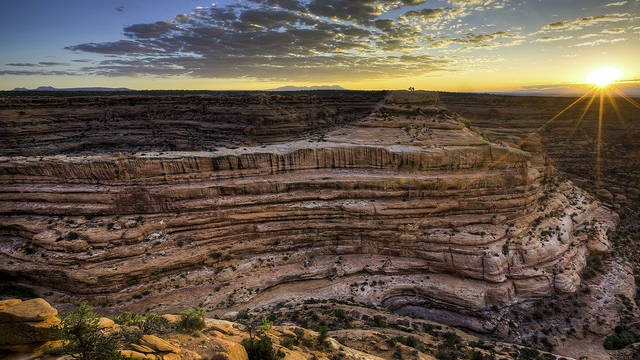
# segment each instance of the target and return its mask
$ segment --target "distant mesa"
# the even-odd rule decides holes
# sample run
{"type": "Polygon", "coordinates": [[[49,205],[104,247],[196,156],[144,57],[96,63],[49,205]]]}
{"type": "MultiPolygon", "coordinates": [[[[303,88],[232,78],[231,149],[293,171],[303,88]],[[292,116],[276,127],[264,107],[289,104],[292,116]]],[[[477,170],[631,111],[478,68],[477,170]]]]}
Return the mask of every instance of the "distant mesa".
{"type": "Polygon", "coordinates": [[[12,91],[106,91],[104,92],[111,91],[133,91],[132,89],[121,87],[117,88],[101,87],[90,87],[68,88],[57,88],[50,86],[41,86],[35,89],[28,89],[24,87],[18,87],[13,89],[12,91]]]}
{"type": "Polygon", "coordinates": [[[338,85],[334,85],[328,86],[330,85],[310,86],[294,86],[288,85],[290,86],[285,86],[277,88],[271,89],[267,89],[267,91],[298,91],[321,90],[348,90],[338,85]]]}

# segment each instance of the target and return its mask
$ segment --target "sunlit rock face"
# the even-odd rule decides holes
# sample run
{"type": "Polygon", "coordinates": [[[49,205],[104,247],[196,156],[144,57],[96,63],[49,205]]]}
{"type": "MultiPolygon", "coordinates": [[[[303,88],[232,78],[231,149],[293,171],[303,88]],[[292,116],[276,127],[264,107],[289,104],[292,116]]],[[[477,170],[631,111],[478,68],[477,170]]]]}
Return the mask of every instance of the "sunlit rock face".
{"type": "MultiPolygon", "coordinates": [[[[505,306],[529,299],[577,291],[588,251],[608,251],[607,229],[615,226],[615,218],[583,191],[557,178],[534,139],[520,146],[492,143],[465,126],[465,120],[439,106],[437,94],[423,92],[393,92],[365,117],[328,127],[327,131],[285,142],[270,142],[257,146],[220,147],[206,151],[156,151],[35,156],[7,156],[0,158],[0,232],[0,271],[14,280],[52,288],[62,297],[89,298],[124,309],[169,311],[199,305],[217,314],[297,298],[351,298],[402,312],[415,313],[489,332],[494,325],[455,315],[477,313],[494,306],[505,306]]],[[[268,109],[281,107],[281,99],[271,96],[268,109]]],[[[335,109],[318,109],[318,113],[335,113],[335,109]]],[[[239,108],[230,106],[232,116],[239,108]]]]}

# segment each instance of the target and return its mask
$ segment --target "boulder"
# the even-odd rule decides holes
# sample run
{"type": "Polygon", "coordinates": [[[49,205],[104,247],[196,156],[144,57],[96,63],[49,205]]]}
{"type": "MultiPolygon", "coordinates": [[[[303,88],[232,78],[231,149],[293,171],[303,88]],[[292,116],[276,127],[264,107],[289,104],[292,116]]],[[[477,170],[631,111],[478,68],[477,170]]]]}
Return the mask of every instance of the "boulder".
{"type": "Polygon", "coordinates": [[[603,201],[611,203],[614,199],[614,197],[608,190],[604,189],[599,189],[596,194],[597,194],[598,198],[599,198],[603,201]]]}
{"type": "Polygon", "coordinates": [[[22,345],[47,342],[54,339],[54,333],[51,327],[60,323],[60,321],[57,317],[57,310],[53,308],[43,299],[32,299],[24,301],[18,301],[14,300],[4,301],[2,305],[5,306],[0,312],[0,346],[7,346],[22,345]]]}
{"type": "Polygon", "coordinates": [[[182,360],[201,360],[204,358],[197,353],[193,351],[189,350],[183,350],[181,357],[182,360]]]}
{"type": "Polygon", "coordinates": [[[57,310],[49,305],[43,298],[37,298],[16,303],[12,306],[8,306],[0,310],[0,323],[36,322],[45,320],[58,314],[57,310]]]}
{"type": "Polygon", "coordinates": [[[169,352],[177,354],[181,354],[181,349],[158,337],[154,335],[143,335],[140,340],[140,344],[160,352],[169,352]]]}
{"type": "Polygon", "coordinates": [[[131,350],[120,350],[121,355],[125,358],[134,359],[155,359],[155,356],[150,357],[146,354],[131,350]]]}
{"type": "Polygon", "coordinates": [[[101,317],[98,324],[98,328],[103,329],[110,329],[114,327],[115,323],[114,321],[108,318],[102,317],[101,317]]]}
{"type": "Polygon", "coordinates": [[[155,351],[155,350],[147,346],[136,344],[131,343],[130,346],[136,351],[143,353],[154,353],[155,351]]]}
{"type": "Polygon", "coordinates": [[[227,335],[231,332],[233,327],[231,322],[222,320],[215,319],[211,319],[207,318],[206,320],[205,318],[205,324],[207,328],[217,331],[225,335],[227,335]]]}
{"type": "Polygon", "coordinates": [[[225,357],[230,360],[249,360],[249,358],[245,348],[238,343],[217,338],[215,340],[218,346],[223,349],[221,352],[216,351],[210,354],[209,358],[221,356],[225,357]]]}
{"type": "Polygon", "coordinates": [[[160,316],[165,319],[171,324],[173,324],[177,323],[181,320],[181,316],[180,315],[168,314],[164,314],[160,316]]]}

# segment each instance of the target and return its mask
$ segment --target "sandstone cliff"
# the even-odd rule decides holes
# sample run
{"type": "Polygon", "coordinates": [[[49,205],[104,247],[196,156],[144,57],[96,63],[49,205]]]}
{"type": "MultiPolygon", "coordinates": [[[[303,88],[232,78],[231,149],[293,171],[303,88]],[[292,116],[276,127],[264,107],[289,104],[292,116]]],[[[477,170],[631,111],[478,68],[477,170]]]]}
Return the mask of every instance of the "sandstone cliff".
{"type": "MultiPolygon", "coordinates": [[[[0,157],[0,272],[12,280],[51,288],[59,301],[88,297],[119,309],[173,311],[198,304],[221,316],[241,308],[298,298],[353,298],[401,312],[423,314],[482,331],[493,331],[498,324],[470,317],[458,318],[450,314],[477,314],[493,306],[503,307],[530,299],[577,291],[588,252],[608,252],[607,230],[615,226],[616,219],[587,193],[556,177],[535,139],[521,145],[493,143],[467,127],[463,118],[440,107],[434,94],[419,92],[393,93],[369,115],[290,142],[270,142],[257,146],[222,147],[205,151],[153,151],[59,155],[37,155],[38,147],[28,147],[22,155],[0,157]]],[[[248,119],[263,116],[254,107],[248,119]]],[[[271,97],[277,108],[286,105],[271,97]]],[[[32,118],[35,129],[40,127],[38,118],[32,118]]],[[[240,108],[232,107],[226,111],[235,114],[240,108]]]]}

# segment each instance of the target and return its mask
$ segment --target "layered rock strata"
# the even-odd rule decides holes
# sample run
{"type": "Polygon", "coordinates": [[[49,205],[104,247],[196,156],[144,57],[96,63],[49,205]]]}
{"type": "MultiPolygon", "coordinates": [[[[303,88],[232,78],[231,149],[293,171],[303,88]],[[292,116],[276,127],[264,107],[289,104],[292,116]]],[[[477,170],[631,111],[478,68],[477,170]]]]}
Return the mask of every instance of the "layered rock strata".
{"type": "Polygon", "coordinates": [[[0,155],[25,155],[32,156],[66,154],[98,154],[137,151],[190,151],[209,150],[216,147],[231,147],[288,141],[349,123],[371,113],[384,96],[384,92],[315,91],[307,93],[301,92],[294,96],[285,94],[235,93],[150,92],[148,96],[137,93],[108,96],[50,96],[26,97],[20,96],[0,98],[0,155]]]}
{"type": "MultiPolygon", "coordinates": [[[[446,322],[448,314],[479,312],[493,306],[505,306],[528,299],[577,291],[588,251],[608,251],[607,230],[615,225],[615,219],[585,192],[555,177],[541,150],[541,145],[533,140],[518,147],[493,143],[468,128],[462,118],[438,106],[437,95],[421,92],[395,92],[375,111],[362,119],[314,137],[287,142],[195,152],[141,152],[121,154],[14,156],[0,158],[0,228],[1,234],[0,271],[16,281],[48,286],[59,294],[98,300],[130,309],[155,309],[169,311],[197,305],[218,313],[297,297],[354,298],[400,311],[422,311],[428,316],[435,307],[446,322]]],[[[491,331],[495,325],[467,320],[464,326],[491,331]]]]}

